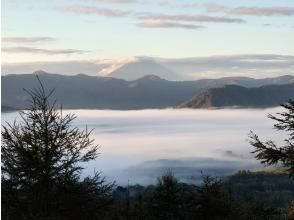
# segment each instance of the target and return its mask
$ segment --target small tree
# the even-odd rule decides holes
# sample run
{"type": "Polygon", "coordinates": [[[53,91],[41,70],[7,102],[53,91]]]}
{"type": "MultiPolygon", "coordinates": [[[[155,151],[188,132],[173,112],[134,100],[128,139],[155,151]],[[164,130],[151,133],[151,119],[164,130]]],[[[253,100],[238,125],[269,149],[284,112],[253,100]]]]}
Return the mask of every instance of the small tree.
{"type": "Polygon", "coordinates": [[[280,113],[278,113],[277,116],[272,115],[268,115],[269,118],[274,120],[278,123],[274,124],[275,129],[279,131],[283,131],[288,132],[289,138],[285,139],[285,145],[280,147],[277,146],[274,142],[270,140],[265,142],[261,141],[257,135],[251,132],[249,136],[250,138],[249,143],[256,149],[252,153],[256,154],[256,158],[261,161],[261,163],[268,165],[275,165],[279,163],[286,168],[292,177],[294,173],[294,117],[294,101],[289,100],[287,103],[280,105],[287,111],[280,113]]]}
{"type": "Polygon", "coordinates": [[[192,196],[190,207],[193,219],[228,219],[232,213],[231,206],[231,199],[229,195],[223,190],[223,184],[222,180],[217,177],[213,177],[202,174],[202,179],[203,183],[199,186],[196,186],[196,191],[192,191],[192,196]]]}
{"type": "Polygon", "coordinates": [[[83,170],[82,163],[87,162],[96,158],[98,154],[98,147],[90,137],[91,131],[86,130],[82,131],[75,127],[72,127],[72,123],[76,116],[72,114],[63,114],[62,109],[57,109],[55,103],[50,104],[49,99],[54,90],[47,94],[43,86],[38,77],[37,78],[40,84],[39,88],[27,91],[31,98],[29,107],[25,110],[20,112],[21,121],[12,123],[2,127],[2,148],[1,155],[2,159],[1,163],[2,173],[2,205],[3,209],[2,216],[3,219],[90,219],[98,213],[103,213],[110,200],[112,184],[106,184],[104,179],[97,172],[93,178],[89,177],[83,180],[80,179],[81,170],[83,170]],[[92,208],[91,213],[84,212],[92,208]]]}
{"type": "Polygon", "coordinates": [[[179,185],[178,180],[174,177],[172,173],[168,172],[168,173],[159,178],[158,177],[158,182],[156,186],[155,187],[152,199],[152,206],[153,214],[155,219],[163,219],[161,220],[169,219],[171,220],[180,219],[181,203],[180,198],[181,194],[179,185]]]}

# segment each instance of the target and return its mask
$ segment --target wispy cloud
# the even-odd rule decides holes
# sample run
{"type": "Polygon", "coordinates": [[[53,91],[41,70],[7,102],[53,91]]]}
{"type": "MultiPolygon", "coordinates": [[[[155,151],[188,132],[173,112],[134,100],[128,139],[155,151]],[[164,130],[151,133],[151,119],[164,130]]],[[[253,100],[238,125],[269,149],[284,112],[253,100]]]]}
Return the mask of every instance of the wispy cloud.
{"type": "Polygon", "coordinates": [[[191,15],[179,14],[175,15],[163,14],[143,13],[139,14],[138,13],[138,18],[142,20],[159,20],[178,21],[197,22],[203,22],[222,23],[245,23],[246,21],[242,19],[238,18],[233,18],[221,16],[217,16],[199,15],[191,15]]]}
{"type": "Polygon", "coordinates": [[[128,11],[124,11],[112,9],[96,7],[96,6],[75,5],[74,5],[68,5],[70,6],[65,6],[61,8],[61,10],[73,13],[80,14],[96,14],[101,16],[112,17],[123,17],[127,16],[132,12],[128,11]]]}
{"type": "Polygon", "coordinates": [[[9,43],[36,43],[47,42],[51,42],[56,41],[56,39],[51,37],[3,37],[2,40],[2,42],[9,43]]]}
{"type": "Polygon", "coordinates": [[[294,14],[294,7],[277,6],[273,7],[246,7],[244,6],[231,8],[223,5],[215,4],[205,4],[205,5],[207,12],[223,12],[228,14],[237,15],[259,16],[293,16],[294,14]]]}
{"type": "Polygon", "coordinates": [[[241,15],[255,15],[260,16],[258,15],[267,16],[272,16],[276,15],[285,16],[293,16],[294,14],[294,8],[286,7],[237,7],[239,8],[234,8],[230,10],[231,15],[232,14],[241,15]]]}
{"type": "Polygon", "coordinates": [[[146,20],[148,21],[139,22],[137,25],[137,26],[145,28],[176,28],[193,29],[199,29],[204,28],[204,26],[191,24],[187,24],[175,22],[164,21],[160,20],[146,20]]]}
{"type": "Polygon", "coordinates": [[[53,55],[64,54],[62,55],[71,54],[81,54],[89,52],[89,51],[73,49],[46,49],[31,47],[6,47],[2,48],[2,51],[8,53],[23,53],[40,54],[53,55]]]}
{"type": "MultiPolygon", "coordinates": [[[[81,5],[75,4],[77,5],[70,5],[59,8],[63,11],[69,12],[77,14],[94,14],[102,16],[111,17],[124,17],[131,16],[139,20],[158,20],[162,22],[166,21],[165,23],[175,24],[175,22],[200,22],[223,23],[243,23],[247,22],[243,19],[224,16],[197,15],[181,14],[169,14],[145,12],[144,13],[140,12],[132,11],[124,11],[116,9],[102,8],[94,6],[81,5]]],[[[187,24],[186,28],[196,29],[197,25],[187,24]]],[[[145,23],[151,23],[149,22],[139,22],[139,26],[144,26],[145,23]]],[[[118,1],[116,0],[102,0],[105,1],[118,1]]],[[[165,25],[168,26],[173,26],[171,25],[165,25]]],[[[184,25],[186,24],[182,24],[182,26],[184,25]]],[[[178,25],[174,25],[174,27],[176,26],[178,25]]],[[[149,25],[152,26],[154,25],[149,25]]]]}

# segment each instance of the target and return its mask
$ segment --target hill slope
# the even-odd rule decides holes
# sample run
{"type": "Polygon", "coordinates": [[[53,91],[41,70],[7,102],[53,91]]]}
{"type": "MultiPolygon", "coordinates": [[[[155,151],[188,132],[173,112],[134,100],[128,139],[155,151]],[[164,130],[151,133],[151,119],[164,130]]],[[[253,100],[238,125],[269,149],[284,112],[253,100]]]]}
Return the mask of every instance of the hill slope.
{"type": "Polygon", "coordinates": [[[247,88],[239,86],[233,85],[228,85],[222,88],[213,88],[199,94],[193,97],[189,100],[178,107],[183,108],[207,108],[230,107],[234,106],[241,107],[268,107],[277,106],[281,104],[290,99],[294,99],[294,83],[290,84],[282,85],[270,85],[264,86],[257,88],[247,88]]]}

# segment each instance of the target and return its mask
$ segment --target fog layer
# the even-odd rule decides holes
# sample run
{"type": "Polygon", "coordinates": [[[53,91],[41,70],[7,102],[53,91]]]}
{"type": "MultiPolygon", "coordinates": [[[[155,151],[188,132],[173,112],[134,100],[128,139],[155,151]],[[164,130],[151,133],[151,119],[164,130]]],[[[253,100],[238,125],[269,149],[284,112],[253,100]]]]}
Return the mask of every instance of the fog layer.
{"type": "MultiPolygon", "coordinates": [[[[101,171],[111,180],[116,180],[119,184],[134,183],[147,184],[156,181],[156,177],[167,171],[171,171],[183,181],[198,181],[201,170],[205,173],[219,176],[228,175],[242,169],[252,169],[260,167],[259,163],[253,159],[253,155],[249,153],[254,149],[248,144],[248,135],[251,129],[266,140],[273,139],[279,143],[283,140],[284,135],[273,130],[273,121],[267,118],[267,114],[279,112],[281,108],[263,109],[264,110],[241,109],[201,110],[176,110],[172,109],[156,110],[123,111],[101,110],[68,110],[64,112],[74,113],[78,116],[73,125],[85,130],[87,124],[88,129],[94,128],[92,135],[96,143],[100,145],[100,156],[93,162],[86,164],[85,175],[93,174],[94,170],[101,171]]],[[[17,118],[17,113],[2,113],[2,124],[6,121],[11,121],[17,118]]]]}

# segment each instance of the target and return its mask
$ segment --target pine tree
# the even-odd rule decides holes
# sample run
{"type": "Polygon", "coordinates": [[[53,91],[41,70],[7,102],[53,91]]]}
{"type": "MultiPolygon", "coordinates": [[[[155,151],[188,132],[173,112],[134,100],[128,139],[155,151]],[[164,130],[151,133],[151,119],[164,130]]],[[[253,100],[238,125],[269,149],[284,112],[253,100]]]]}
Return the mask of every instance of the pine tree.
{"type": "Polygon", "coordinates": [[[71,125],[76,116],[72,114],[63,114],[62,108],[58,109],[55,103],[51,104],[49,100],[53,90],[50,93],[46,94],[44,87],[37,76],[37,78],[40,84],[39,88],[27,91],[30,96],[30,106],[26,109],[20,112],[21,122],[8,123],[2,127],[2,148],[1,155],[2,159],[1,163],[2,171],[2,219],[91,219],[105,211],[105,207],[110,204],[112,184],[106,184],[104,179],[97,173],[92,177],[88,177],[82,180],[80,175],[83,169],[82,164],[93,160],[98,156],[98,147],[90,137],[91,131],[85,130],[81,130],[71,125]]]}
{"type": "Polygon", "coordinates": [[[256,159],[260,160],[264,164],[269,165],[273,165],[280,164],[288,170],[289,174],[293,176],[294,172],[294,112],[294,101],[289,100],[287,103],[280,105],[287,111],[280,113],[278,113],[277,116],[273,115],[268,115],[269,118],[274,120],[278,123],[274,124],[275,129],[279,131],[285,131],[289,136],[285,141],[285,145],[280,147],[275,144],[274,141],[268,141],[264,142],[260,140],[258,136],[252,132],[249,134],[250,140],[250,144],[256,149],[252,153],[256,153],[256,159]]]}
{"type": "Polygon", "coordinates": [[[155,219],[163,219],[161,220],[169,219],[171,220],[180,219],[181,203],[180,199],[181,195],[181,193],[178,181],[172,174],[173,173],[168,173],[159,178],[158,177],[158,182],[156,186],[155,187],[153,196],[152,201],[152,208],[155,219]]]}
{"type": "Polygon", "coordinates": [[[192,193],[193,197],[191,200],[191,207],[193,215],[193,219],[229,219],[229,216],[233,214],[231,208],[231,204],[232,200],[229,195],[222,188],[223,184],[222,180],[216,177],[206,176],[208,175],[202,175],[202,179],[203,183],[199,186],[196,186],[196,191],[192,193]]]}

